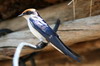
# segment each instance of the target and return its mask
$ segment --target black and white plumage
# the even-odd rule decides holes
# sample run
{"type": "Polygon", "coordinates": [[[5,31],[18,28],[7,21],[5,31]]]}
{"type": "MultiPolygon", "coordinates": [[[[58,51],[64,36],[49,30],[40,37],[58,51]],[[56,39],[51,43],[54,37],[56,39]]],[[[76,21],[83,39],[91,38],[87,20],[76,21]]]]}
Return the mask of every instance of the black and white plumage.
{"type": "Polygon", "coordinates": [[[37,37],[40,41],[41,42],[51,42],[53,46],[61,52],[64,53],[64,54],[69,56],[75,60],[80,61],[79,56],[75,53],[68,47],[64,45],[64,44],[60,39],[56,32],[55,33],[55,28],[54,30],[50,28],[50,27],[41,17],[38,12],[34,9],[28,9],[24,11],[20,16],[22,16],[27,20],[28,24],[28,26],[33,35],[37,37]]]}

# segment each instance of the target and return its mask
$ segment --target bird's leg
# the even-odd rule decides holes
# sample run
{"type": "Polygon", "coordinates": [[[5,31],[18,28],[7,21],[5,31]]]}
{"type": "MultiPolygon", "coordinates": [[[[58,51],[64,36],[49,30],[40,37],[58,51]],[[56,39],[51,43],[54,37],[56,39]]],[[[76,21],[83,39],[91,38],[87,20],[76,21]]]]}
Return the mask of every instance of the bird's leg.
{"type": "Polygon", "coordinates": [[[43,41],[39,42],[36,46],[38,47],[35,49],[41,49],[48,45],[48,42],[44,42],[43,41]]]}

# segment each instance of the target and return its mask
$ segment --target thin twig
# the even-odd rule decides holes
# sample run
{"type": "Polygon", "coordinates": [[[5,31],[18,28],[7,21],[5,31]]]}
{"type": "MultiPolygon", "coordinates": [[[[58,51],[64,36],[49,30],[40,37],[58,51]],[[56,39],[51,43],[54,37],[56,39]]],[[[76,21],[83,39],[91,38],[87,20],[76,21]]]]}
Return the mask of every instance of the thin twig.
{"type": "Polygon", "coordinates": [[[69,5],[72,4],[73,1],[71,1],[67,4],[69,5]]]}
{"type": "Polygon", "coordinates": [[[73,1],[73,17],[75,21],[76,15],[76,11],[75,6],[76,8],[75,4],[75,0],[71,0],[73,1]]]}
{"type": "Polygon", "coordinates": [[[90,3],[90,16],[92,16],[92,7],[93,1],[91,0],[90,3]]]}
{"type": "Polygon", "coordinates": [[[75,0],[73,0],[67,4],[70,5],[72,2],[73,4],[73,18],[75,21],[76,15],[76,10],[75,6],[76,8],[75,0]]]}

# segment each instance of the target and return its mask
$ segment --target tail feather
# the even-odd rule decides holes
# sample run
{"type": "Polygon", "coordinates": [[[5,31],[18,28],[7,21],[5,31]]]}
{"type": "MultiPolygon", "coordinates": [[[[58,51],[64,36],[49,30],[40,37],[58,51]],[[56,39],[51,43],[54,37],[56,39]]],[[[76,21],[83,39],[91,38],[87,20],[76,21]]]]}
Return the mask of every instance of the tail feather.
{"type": "Polygon", "coordinates": [[[66,55],[70,56],[70,57],[79,62],[80,62],[79,55],[72,51],[69,47],[64,45],[64,43],[58,38],[60,37],[53,36],[52,38],[51,36],[50,42],[58,49],[63,53],[66,55]]]}

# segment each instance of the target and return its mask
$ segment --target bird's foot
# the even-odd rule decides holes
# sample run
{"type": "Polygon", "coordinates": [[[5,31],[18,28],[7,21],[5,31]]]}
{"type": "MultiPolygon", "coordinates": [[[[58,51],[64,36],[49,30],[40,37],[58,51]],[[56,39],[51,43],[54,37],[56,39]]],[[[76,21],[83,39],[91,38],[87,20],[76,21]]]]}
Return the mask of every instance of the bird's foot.
{"type": "Polygon", "coordinates": [[[48,45],[48,43],[44,42],[40,42],[36,45],[37,47],[37,49],[41,49],[48,45]]]}

